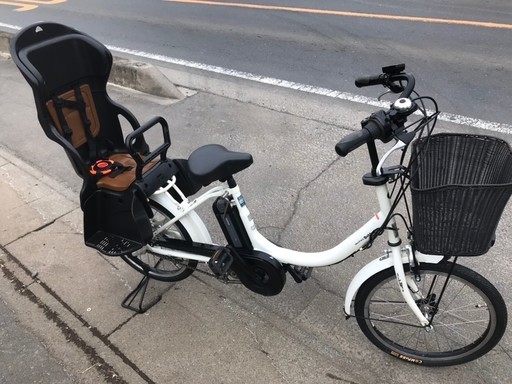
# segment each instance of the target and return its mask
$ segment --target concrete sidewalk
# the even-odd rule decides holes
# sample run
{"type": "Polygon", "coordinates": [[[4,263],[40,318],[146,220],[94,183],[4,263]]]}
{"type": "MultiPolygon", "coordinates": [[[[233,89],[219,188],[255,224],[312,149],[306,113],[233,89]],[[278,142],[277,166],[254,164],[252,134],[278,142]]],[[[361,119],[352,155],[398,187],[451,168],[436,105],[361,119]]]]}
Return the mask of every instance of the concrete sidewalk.
{"type": "MultiPolygon", "coordinates": [[[[10,310],[9,319],[17,318],[16,332],[2,332],[2,370],[0,382],[10,383],[101,382],[211,383],[352,382],[371,382],[373,374],[369,371],[363,377],[352,373],[358,359],[343,356],[339,351],[320,342],[316,337],[287,319],[267,311],[254,296],[237,286],[225,289],[199,274],[176,285],[159,283],[152,283],[150,295],[163,294],[162,302],[145,314],[139,315],[120,307],[120,303],[140,278],[118,259],[105,258],[83,246],[81,231],[81,212],[76,203],[47,183],[43,175],[2,150],[0,154],[0,192],[4,202],[0,214],[5,224],[0,232],[2,277],[0,281],[1,298],[10,310]],[[31,353],[43,361],[39,366],[31,353]],[[18,354],[19,345],[24,345],[23,352],[18,354]]],[[[337,312],[341,305],[341,299],[324,292],[322,296],[330,299],[328,303],[316,304],[322,306],[336,304],[337,312]]],[[[332,327],[340,322],[342,316],[334,316],[329,326],[324,319],[317,327],[332,327]]],[[[306,316],[315,315],[312,308],[300,316],[306,324],[313,321],[306,316]]],[[[359,337],[356,326],[352,326],[353,332],[359,337]]]]}
{"type": "MultiPolygon", "coordinates": [[[[38,125],[30,89],[9,59],[0,60],[0,92],[4,97],[0,107],[0,218],[0,326],[0,383],[378,383],[434,382],[439,383],[509,383],[512,341],[509,330],[498,347],[483,358],[463,366],[444,368],[426,368],[407,364],[384,354],[365,339],[354,320],[345,321],[342,310],[344,290],[357,270],[379,254],[380,244],[354,259],[332,267],[315,270],[312,278],[299,286],[290,278],[282,294],[269,298],[260,297],[239,286],[226,286],[198,272],[179,284],[151,283],[149,295],[163,295],[161,302],[141,316],[121,307],[120,303],[141,278],[119,258],[106,258],[83,245],[81,212],[78,206],[79,182],[61,148],[48,140],[38,125]]],[[[338,160],[332,147],[345,132],[342,126],[354,126],[371,108],[213,76],[206,82],[200,72],[184,72],[176,68],[161,71],[186,89],[181,91],[188,96],[178,103],[117,87],[110,88],[114,99],[127,106],[141,121],[158,114],[170,120],[172,144],[170,157],[185,157],[201,144],[216,142],[234,150],[252,152],[256,163],[237,177],[252,212],[263,233],[286,246],[306,250],[326,249],[336,244],[372,212],[361,213],[361,208],[374,206],[372,192],[361,185],[360,176],[368,169],[364,153],[338,160]]],[[[508,207],[499,230],[499,241],[483,268],[477,268],[483,261],[474,259],[467,261],[494,282],[509,303],[512,291],[507,253],[511,248],[507,228],[512,219],[508,207]]],[[[215,238],[219,236],[211,216],[205,216],[215,238]]]]}

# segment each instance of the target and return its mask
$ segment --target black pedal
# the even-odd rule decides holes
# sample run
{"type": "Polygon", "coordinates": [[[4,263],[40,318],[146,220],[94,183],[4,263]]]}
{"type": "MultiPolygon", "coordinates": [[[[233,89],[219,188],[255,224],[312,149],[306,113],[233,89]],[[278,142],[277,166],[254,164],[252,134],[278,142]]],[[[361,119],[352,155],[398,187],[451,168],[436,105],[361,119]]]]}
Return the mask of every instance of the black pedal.
{"type": "Polygon", "coordinates": [[[313,268],[311,267],[305,267],[289,265],[286,265],[286,269],[294,279],[296,283],[300,283],[307,280],[311,275],[312,273],[313,268]]]}
{"type": "Polygon", "coordinates": [[[224,247],[220,247],[213,255],[208,262],[208,264],[213,273],[218,276],[222,276],[226,274],[230,269],[233,262],[234,258],[229,249],[224,247]]]}

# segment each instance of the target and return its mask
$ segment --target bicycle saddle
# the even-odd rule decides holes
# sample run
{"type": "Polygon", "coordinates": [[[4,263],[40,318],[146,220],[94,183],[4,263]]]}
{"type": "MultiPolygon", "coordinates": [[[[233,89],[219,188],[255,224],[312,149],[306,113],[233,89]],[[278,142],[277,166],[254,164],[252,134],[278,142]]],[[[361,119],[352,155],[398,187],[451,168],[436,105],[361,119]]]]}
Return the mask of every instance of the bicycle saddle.
{"type": "Polygon", "coordinates": [[[198,148],[191,154],[188,160],[188,165],[190,173],[194,180],[204,186],[206,186],[215,181],[226,181],[234,174],[250,166],[253,162],[252,154],[230,151],[218,144],[210,144],[198,148]]]}

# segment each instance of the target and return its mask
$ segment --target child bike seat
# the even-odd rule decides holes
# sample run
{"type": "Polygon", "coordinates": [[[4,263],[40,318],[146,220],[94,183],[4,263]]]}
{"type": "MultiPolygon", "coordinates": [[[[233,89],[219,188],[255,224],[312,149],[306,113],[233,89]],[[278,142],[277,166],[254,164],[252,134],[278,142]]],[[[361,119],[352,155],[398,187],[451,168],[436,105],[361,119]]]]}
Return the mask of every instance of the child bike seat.
{"type": "Polygon", "coordinates": [[[32,89],[37,109],[38,120],[47,137],[63,147],[74,169],[83,182],[80,194],[80,204],[84,214],[84,235],[86,244],[110,255],[121,255],[139,249],[153,237],[149,217],[153,215],[146,199],[180,171],[175,163],[167,158],[167,151],[170,146],[170,138],[167,122],[161,117],[156,117],[141,125],[132,113],[109,97],[106,87],[113,61],[111,52],[102,44],[88,35],[67,26],[55,23],[44,22],[31,25],[23,29],[11,40],[10,51],[14,62],[32,89]],[[159,125],[162,131],[163,143],[150,152],[144,137],[146,131],[159,125]],[[134,130],[124,138],[120,118],[124,120],[134,130]]]}

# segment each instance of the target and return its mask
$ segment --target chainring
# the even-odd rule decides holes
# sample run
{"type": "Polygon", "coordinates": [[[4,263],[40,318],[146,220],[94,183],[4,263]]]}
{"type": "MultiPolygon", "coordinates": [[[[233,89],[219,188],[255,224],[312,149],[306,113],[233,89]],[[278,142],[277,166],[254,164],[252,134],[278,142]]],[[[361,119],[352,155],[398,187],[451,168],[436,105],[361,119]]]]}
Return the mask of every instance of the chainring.
{"type": "Polygon", "coordinates": [[[286,281],[286,274],[284,269],[280,263],[273,257],[265,253],[258,251],[253,251],[237,250],[244,262],[247,268],[243,268],[235,261],[232,267],[243,285],[250,290],[258,294],[265,296],[273,296],[279,294],[282,290],[286,281]],[[251,272],[247,271],[248,268],[251,272]]]}

